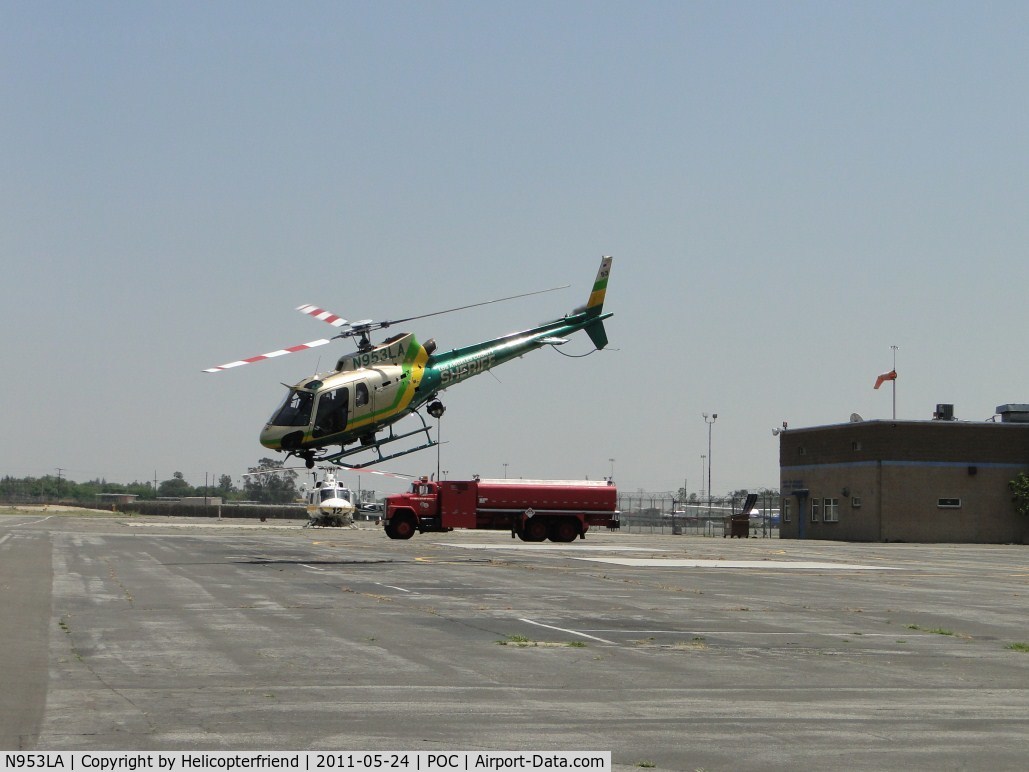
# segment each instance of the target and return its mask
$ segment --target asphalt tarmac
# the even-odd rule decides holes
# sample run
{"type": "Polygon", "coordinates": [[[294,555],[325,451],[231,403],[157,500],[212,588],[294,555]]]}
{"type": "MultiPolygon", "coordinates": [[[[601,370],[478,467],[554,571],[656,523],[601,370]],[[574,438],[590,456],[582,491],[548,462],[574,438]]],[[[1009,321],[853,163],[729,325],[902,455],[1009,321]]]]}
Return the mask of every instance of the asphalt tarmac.
{"type": "Polygon", "coordinates": [[[1029,752],[1029,552],[1025,546],[865,544],[598,533],[571,544],[525,544],[504,533],[464,531],[391,542],[379,529],[304,529],[300,523],[23,514],[0,516],[0,750],[554,750],[611,751],[616,770],[876,770],[1025,769],[1029,752]]]}

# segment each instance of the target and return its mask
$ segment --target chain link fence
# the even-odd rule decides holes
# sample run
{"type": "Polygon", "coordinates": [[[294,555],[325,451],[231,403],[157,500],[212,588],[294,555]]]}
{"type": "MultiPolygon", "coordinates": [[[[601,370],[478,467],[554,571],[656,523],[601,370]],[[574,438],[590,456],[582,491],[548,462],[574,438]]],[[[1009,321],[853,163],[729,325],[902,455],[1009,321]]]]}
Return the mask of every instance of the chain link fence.
{"type": "Polygon", "coordinates": [[[748,519],[740,519],[741,511],[744,502],[743,498],[715,498],[710,501],[684,503],[669,494],[636,493],[619,495],[618,500],[622,532],[629,533],[705,536],[711,537],[742,536],[745,531],[749,537],[778,538],[778,520],[777,499],[770,495],[759,499],[756,506],[761,515],[753,515],[748,519]],[[735,529],[733,525],[733,515],[737,515],[735,529]]]}

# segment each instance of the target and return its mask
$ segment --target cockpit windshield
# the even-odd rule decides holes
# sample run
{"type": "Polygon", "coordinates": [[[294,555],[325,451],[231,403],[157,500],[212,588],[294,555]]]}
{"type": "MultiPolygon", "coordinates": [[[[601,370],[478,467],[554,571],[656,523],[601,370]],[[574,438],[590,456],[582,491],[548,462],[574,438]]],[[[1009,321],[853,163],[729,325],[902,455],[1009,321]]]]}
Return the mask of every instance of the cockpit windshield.
{"type": "Polygon", "coordinates": [[[336,498],[350,501],[350,491],[345,489],[327,488],[323,488],[321,491],[321,500],[324,501],[336,498]]]}
{"type": "Polygon", "coordinates": [[[281,406],[273,415],[269,423],[276,426],[306,426],[310,423],[313,400],[314,396],[312,392],[292,389],[281,406]]]}

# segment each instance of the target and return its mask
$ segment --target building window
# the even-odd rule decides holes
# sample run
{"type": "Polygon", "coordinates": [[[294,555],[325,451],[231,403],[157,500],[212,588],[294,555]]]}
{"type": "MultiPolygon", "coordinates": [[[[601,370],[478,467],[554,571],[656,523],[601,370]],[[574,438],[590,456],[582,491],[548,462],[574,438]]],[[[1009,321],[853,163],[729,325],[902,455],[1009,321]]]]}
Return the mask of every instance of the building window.
{"type": "Polygon", "coordinates": [[[937,506],[942,509],[958,509],[962,507],[961,498],[939,498],[937,506]]]}
{"type": "Polygon", "coordinates": [[[852,508],[860,508],[863,504],[861,497],[857,496],[853,496],[851,499],[851,504],[852,508]]]}
{"type": "Polygon", "coordinates": [[[825,522],[839,522],[839,499],[835,498],[827,498],[823,500],[823,516],[825,522]]]}
{"type": "Polygon", "coordinates": [[[817,522],[820,520],[821,504],[821,500],[817,498],[813,498],[811,502],[811,522],[817,522]]]}
{"type": "Polygon", "coordinates": [[[783,498],[781,504],[782,523],[787,523],[791,522],[791,499],[783,498]]]}
{"type": "Polygon", "coordinates": [[[861,442],[857,441],[853,441],[852,444],[852,450],[855,451],[860,451],[862,450],[862,446],[861,442]]]}

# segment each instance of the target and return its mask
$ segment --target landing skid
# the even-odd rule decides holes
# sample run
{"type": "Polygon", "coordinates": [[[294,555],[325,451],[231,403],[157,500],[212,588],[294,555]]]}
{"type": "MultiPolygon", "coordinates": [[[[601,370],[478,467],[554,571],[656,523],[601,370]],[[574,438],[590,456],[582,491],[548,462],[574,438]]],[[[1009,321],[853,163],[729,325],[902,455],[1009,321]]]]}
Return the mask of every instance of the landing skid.
{"type": "Polygon", "coordinates": [[[332,463],[344,468],[357,469],[387,461],[421,450],[436,446],[438,442],[432,439],[430,434],[431,428],[421,413],[415,412],[422,423],[422,427],[400,434],[395,434],[391,425],[389,435],[368,444],[361,445],[332,454],[320,457],[315,460],[320,463],[332,463]],[[424,434],[425,442],[417,446],[384,455],[383,448],[388,444],[419,434],[424,434]],[[342,460],[367,451],[375,451],[376,458],[360,463],[347,463],[342,460]]]}

